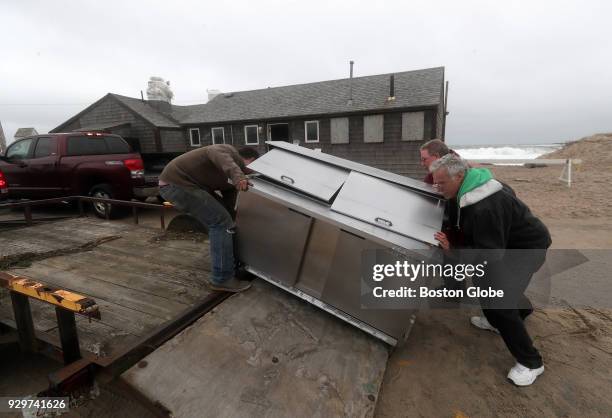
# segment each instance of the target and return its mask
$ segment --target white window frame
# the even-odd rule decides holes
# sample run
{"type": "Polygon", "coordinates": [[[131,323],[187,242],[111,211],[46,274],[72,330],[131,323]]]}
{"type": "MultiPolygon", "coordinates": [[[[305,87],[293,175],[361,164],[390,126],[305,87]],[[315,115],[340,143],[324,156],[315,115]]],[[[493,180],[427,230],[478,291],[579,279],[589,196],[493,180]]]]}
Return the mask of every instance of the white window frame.
{"type": "Polygon", "coordinates": [[[201,136],[200,129],[198,128],[190,128],[189,131],[190,145],[193,147],[197,147],[201,146],[201,136]],[[197,130],[198,134],[198,140],[199,142],[197,144],[193,142],[193,136],[192,132],[197,130]]]}
{"type": "Polygon", "coordinates": [[[257,125],[245,125],[244,128],[245,145],[259,145],[259,126],[257,125]],[[257,141],[253,143],[254,142],[248,142],[247,129],[250,128],[254,128],[252,127],[256,128],[257,141]]]}
{"type": "Polygon", "coordinates": [[[317,120],[312,120],[308,121],[305,121],[304,124],[305,135],[304,138],[306,143],[318,143],[319,141],[319,121],[317,120]],[[315,140],[308,140],[307,131],[307,125],[310,123],[316,123],[317,129],[317,139],[315,140]]]}
{"type": "Polygon", "coordinates": [[[215,142],[214,131],[216,129],[221,129],[222,135],[222,144],[225,144],[225,138],[224,131],[224,127],[212,127],[211,130],[211,139],[213,144],[218,144],[215,142]]]}

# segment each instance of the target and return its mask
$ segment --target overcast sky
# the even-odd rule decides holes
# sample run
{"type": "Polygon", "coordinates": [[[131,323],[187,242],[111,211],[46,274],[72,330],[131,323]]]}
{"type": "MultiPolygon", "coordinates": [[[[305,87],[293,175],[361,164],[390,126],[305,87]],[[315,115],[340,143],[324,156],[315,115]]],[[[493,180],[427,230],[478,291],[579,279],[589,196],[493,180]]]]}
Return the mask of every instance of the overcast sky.
{"type": "Polygon", "coordinates": [[[444,66],[450,85],[446,141],[452,144],[487,144],[538,143],[565,141],[600,132],[612,131],[612,1],[396,1],[241,1],[66,1],[0,0],[0,122],[9,141],[18,127],[35,127],[40,133],[50,130],[109,92],[138,97],[152,74],[170,80],[177,104],[205,103],[207,89],[237,91],[348,77],[350,59],[355,61],[355,76],[359,76],[444,66]]]}

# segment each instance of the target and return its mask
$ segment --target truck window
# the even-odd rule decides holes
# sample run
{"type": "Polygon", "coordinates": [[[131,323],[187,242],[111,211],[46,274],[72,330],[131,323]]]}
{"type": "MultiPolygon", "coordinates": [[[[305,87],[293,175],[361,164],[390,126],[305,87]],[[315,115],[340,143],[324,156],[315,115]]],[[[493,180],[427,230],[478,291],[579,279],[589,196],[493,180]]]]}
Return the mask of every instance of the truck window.
{"type": "Polygon", "coordinates": [[[108,150],[106,142],[103,137],[83,136],[73,136],[67,138],[67,155],[74,156],[81,155],[85,155],[108,154],[108,150]]]}
{"type": "Polygon", "coordinates": [[[13,144],[8,148],[6,153],[6,157],[10,159],[24,159],[28,158],[29,154],[30,147],[32,142],[32,138],[28,138],[30,139],[25,139],[20,141],[13,144]]]}
{"type": "Polygon", "coordinates": [[[131,153],[130,147],[121,137],[115,137],[109,136],[105,138],[109,151],[109,153],[114,154],[124,154],[131,153]]]}
{"type": "Polygon", "coordinates": [[[38,139],[34,153],[33,158],[40,158],[49,156],[56,152],[56,142],[55,138],[43,137],[38,139]]]}

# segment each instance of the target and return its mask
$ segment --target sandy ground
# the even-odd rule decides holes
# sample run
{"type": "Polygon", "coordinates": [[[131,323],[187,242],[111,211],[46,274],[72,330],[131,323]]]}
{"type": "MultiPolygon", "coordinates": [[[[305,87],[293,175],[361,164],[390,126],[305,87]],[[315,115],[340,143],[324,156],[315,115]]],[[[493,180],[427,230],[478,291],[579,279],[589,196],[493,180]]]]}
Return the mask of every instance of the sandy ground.
{"type": "Polygon", "coordinates": [[[612,249],[612,161],[609,166],[595,169],[581,165],[574,168],[571,188],[558,179],[563,168],[556,166],[539,168],[507,167],[495,167],[491,169],[497,178],[510,185],[515,191],[520,199],[527,203],[531,210],[546,223],[553,237],[553,248],[612,249]]]}
{"type": "Polygon", "coordinates": [[[612,355],[610,311],[604,312],[594,310],[577,312],[570,309],[537,311],[527,320],[528,328],[545,361],[546,372],[530,387],[518,388],[506,381],[506,374],[514,362],[498,335],[471,327],[467,320],[472,312],[465,310],[438,310],[419,315],[406,346],[395,351],[388,365],[376,412],[378,417],[609,417],[612,406],[610,398],[612,355]]]}

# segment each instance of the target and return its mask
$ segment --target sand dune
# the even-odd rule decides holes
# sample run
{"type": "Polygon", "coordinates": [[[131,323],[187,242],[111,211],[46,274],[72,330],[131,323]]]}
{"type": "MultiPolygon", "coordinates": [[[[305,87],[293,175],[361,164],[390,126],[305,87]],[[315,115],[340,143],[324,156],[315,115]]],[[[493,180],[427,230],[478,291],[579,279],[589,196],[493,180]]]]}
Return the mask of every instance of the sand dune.
{"type": "Polygon", "coordinates": [[[597,134],[567,144],[560,150],[544,155],[539,158],[563,158],[582,159],[582,164],[573,167],[572,185],[569,189],[566,184],[559,180],[562,170],[562,166],[555,166],[535,168],[499,166],[491,168],[496,177],[509,184],[534,212],[544,220],[586,220],[604,222],[612,219],[612,134],[597,134]]]}

